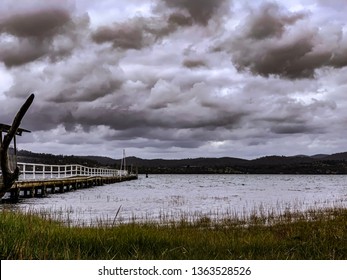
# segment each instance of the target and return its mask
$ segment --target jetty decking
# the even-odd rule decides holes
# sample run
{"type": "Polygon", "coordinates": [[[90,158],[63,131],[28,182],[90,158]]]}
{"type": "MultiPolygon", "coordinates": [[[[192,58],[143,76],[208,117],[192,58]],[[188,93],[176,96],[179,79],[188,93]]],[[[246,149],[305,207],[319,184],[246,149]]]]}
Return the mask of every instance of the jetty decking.
{"type": "Polygon", "coordinates": [[[137,174],[123,170],[103,168],[96,168],[79,165],[51,165],[27,163],[16,163],[21,172],[19,179],[2,199],[2,202],[17,202],[20,198],[41,197],[48,195],[46,194],[62,193],[74,190],[91,187],[137,179],[138,178],[137,174]]]}

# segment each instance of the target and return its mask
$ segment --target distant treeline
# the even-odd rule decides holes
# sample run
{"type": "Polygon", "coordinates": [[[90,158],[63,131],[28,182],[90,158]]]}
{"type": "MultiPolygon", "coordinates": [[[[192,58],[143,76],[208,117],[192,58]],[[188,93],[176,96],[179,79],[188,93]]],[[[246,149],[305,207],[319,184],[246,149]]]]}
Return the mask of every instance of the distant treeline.
{"type": "Polygon", "coordinates": [[[313,163],[282,164],[276,165],[261,165],[229,166],[194,166],[186,165],[188,166],[166,167],[162,166],[158,167],[139,167],[139,173],[158,174],[347,174],[347,162],[343,161],[318,161],[313,163]]]}
{"type": "Polygon", "coordinates": [[[42,153],[34,153],[29,151],[23,150],[19,150],[17,156],[17,161],[20,162],[41,163],[42,164],[57,165],[78,164],[87,166],[91,167],[95,167],[100,166],[99,162],[92,159],[77,156],[69,155],[70,156],[62,155],[57,155],[42,153]]]}
{"type": "MultiPolygon", "coordinates": [[[[228,157],[218,158],[202,158],[173,160],[155,159],[148,160],[135,157],[126,157],[127,169],[138,169],[139,174],[237,174],[347,174],[347,153],[338,153],[340,154],[326,155],[304,156],[304,155],[288,157],[282,156],[269,156],[251,160],[228,157]]],[[[18,152],[18,161],[35,163],[52,164],[79,164],[94,167],[102,167],[120,168],[121,160],[107,157],[93,156],[89,156],[57,155],[41,153],[35,153],[28,151],[22,150],[18,152]]]]}

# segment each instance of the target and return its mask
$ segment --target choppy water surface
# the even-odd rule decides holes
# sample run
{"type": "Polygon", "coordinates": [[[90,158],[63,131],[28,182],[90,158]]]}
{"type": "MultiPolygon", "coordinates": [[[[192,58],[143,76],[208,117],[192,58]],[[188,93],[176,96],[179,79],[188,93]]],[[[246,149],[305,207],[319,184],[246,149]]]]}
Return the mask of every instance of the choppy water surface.
{"type": "Polygon", "coordinates": [[[159,221],[185,218],[189,220],[202,215],[206,215],[216,218],[222,218],[230,215],[239,217],[258,211],[273,211],[279,214],[286,210],[302,210],[338,206],[347,207],[347,176],[309,175],[150,175],[148,179],[140,175],[138,180],[119,183],[75,191],[62,194],[55,194],[45,198],[24,199],[21,203],[5,207],[19,208],[23,211],[36,211],[42,213],[47,213],[57,218],[67,220],[73,223],[88,225],[92,223],[109,222],[125,222],[133,220],[154,220],[159,221]],[[120,208],[119,215],[115,215],[120,208]]]}

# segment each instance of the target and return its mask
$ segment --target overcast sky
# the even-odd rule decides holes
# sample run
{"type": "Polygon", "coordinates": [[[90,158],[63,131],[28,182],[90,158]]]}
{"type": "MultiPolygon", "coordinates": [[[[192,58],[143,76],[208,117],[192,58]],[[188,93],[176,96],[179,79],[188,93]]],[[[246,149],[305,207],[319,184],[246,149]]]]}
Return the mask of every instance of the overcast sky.
{"type": "Polygon", "coordinates": [[[0,0],[0,123],[11,123],[15,114],[30,93],[35,93],[35,99],[21,126],[33,131],[19,138],[18,148],[39,152],[70,155],[100,155],[120,158],[124,148],[127,155],[145,158],[232,157],[253,158],[269,155],[287,155],[347,152],[347,0],[246,1],[240,0],[121,0],[80,1],[0,0]]]}

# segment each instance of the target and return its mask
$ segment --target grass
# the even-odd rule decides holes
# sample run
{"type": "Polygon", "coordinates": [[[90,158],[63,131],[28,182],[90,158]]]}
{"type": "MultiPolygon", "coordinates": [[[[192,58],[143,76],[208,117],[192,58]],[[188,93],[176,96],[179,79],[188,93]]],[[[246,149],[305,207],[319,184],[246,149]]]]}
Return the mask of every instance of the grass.
{"type": "Polygon", "coordinates": [[[133,223],[112,225],[101,224],[97,226],[89,227],[70,226],[46,216],[30,213],[25,214],[6,210],[0,211],[0,259],[66,259],[70,260],[81,259],[218,259],[325,259],[347,259],[347,209],[339,208],[291,213],[287,211],[279,215],[268,213],[250,215],[244,218],[228,217],[215,222],[206,216],[197,217],[192,221],[184,220],[168,222],[164,225],[154,222],[133,223]]]}

